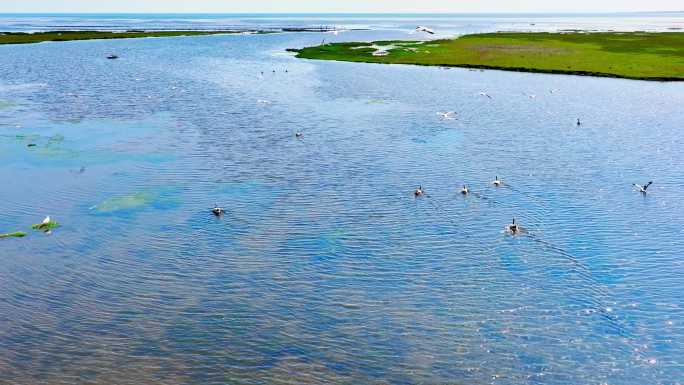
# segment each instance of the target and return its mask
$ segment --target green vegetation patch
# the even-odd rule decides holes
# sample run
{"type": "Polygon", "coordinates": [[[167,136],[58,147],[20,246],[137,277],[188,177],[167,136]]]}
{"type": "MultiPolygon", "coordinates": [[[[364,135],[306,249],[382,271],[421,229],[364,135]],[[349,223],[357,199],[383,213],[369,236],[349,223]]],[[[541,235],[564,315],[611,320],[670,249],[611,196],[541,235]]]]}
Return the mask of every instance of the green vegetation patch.
{"type": "Polygon", "coordinates": [[[159,195],[148,192],[140,192],[132,195],[110,198],[93,207],[96,212],[106,214],[121,211],[138,209],[149,205],[157,199],[159,195]]]}
{"type": "Polygon", "coordinates": [[[0,234],[0,239],[7,238],[19,238],[24,237],[28,234],[27,233],[18,231],[20,232],[7,233],[5,234],[0,234]]]}
{"type": "Polygon", "coordinates": [[[684,33],[676,32],[655,33],[639,32],[574,33],[494,33],[467,35],[454,39],[448,39],[425,42],[401,41],[386,41],[347,43],[334,43],[294,50],[299,58],[393,64],[406,64],[496,69],[516,71],[571,74],[668,81],[684,80],[684,33]]]}
{"type": "Polygon", "coordinates": [[[52,230],[53,229],[60,227],[59,223],[53,220],[50,220],[50,221],[32,225],[32,229],[37,230],[43,231],[47,232],[52,230]]]}
{"type": "Polygon", "coordinates": [[[65,41],[82,40],[105,39],[139,38],[152,37],[200,36],[221,34],[240,33],[245,31],[223,30],[219,31],[125,31],[121,32],[91,31],[58,31],[27,33],[15,32],[6,32],[0,33],[0,44],[22,44],[35,43],[49,41],[65,41]]]}

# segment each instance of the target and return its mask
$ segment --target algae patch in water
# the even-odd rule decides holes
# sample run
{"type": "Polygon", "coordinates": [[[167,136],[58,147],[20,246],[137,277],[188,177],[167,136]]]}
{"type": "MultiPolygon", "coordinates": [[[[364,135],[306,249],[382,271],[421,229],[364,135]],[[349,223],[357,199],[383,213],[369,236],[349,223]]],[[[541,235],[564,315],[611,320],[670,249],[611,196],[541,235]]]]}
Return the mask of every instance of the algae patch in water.
{"type": "Polygon", "coordinates": [[[0,109],[2,109],[14,107],[16,106],[16,104],[10,101],[4,100],[0,100],[0,109]]]}
{"type": "Polygon", "coordinates": [[[146,192],[140,192],[132,195],[109,198],[92,208],[99,213],[113,213],[119,211],[139,209],[152,203],[158,196],[157,194],[146,192]]]}
{"type": "Polygon", "coordinates": [[[17,232],[2,234],[0,234],[0,239],[7,238],[21,238],[26,236],[28,234],[24,232],[19,231],[17,232]]]}
{"type": "Polygon", "coordinates": [[[60,227],[60,224],[55,221],[51,220],[45,223],[36,224],[32,225],[32,229],[36,230],[40,230],[46,232],[50,231],[53,229],[60,227]]]}

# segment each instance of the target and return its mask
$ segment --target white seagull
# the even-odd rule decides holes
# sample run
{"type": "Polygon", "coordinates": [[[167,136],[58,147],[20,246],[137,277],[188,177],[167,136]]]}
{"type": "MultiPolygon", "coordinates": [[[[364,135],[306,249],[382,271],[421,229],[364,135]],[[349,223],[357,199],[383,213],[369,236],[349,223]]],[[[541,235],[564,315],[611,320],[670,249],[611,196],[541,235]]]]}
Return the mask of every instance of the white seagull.
{"type": "Polygon", "coordinates": [[[437,115],[439,115],[442,119],[447,120],[455,120],[456,118],[457,113],[454,111],[450,111],[446,112],[438,112],[437,115]]]}
{"type": "Polygon", "coordinates": [[[643,186],[638,184],[633,184],[633,186],[637,188],[637,190],[643,194],[646,194],[648,189],[653,183],[651,180],[650,182],[649,182],[643,186]]]}
{"type": "Polygon", "coordinates": [[[435,32],[433,30],[423,26],[417,26],[415,30],[417,32],[422,32],[430,34],[435,34],[435,32]]]}
{"type": "Polygon", "coordinates": [[[41,224],[46,225],[50,224],[51,223],[51,219],[50,216],[46,216],[42,222],[41,224]]]}
{"type": "Polygon", "coordinates": [[[494,181],[492,183],[495,187],[499,187],[503,185],[503,181],[498,178],[498,176],[496,176],[494,181]]]}
{"type": "Polygon", "coordinates": [[[464,195],[464,196],[469,194],[470,192],[466,185],[463,185],[463,187],[460,191],[461,194],[464,195]]]}
{"type": "Polygon", "coordinates": [[[490,99],[492,99],[492,98],[488,93],[483,91],[484,92],[480,92],[479,94],[480,96],[484,96],[490,99]]]}

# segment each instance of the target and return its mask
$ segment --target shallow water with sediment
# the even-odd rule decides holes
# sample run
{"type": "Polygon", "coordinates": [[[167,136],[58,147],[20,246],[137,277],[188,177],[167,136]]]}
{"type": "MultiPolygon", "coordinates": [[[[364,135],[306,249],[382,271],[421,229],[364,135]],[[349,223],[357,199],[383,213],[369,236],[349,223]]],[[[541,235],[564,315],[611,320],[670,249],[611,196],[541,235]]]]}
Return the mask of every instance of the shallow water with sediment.
{"type": "Polygon", "coordinates": [[[0,48],[0,233],[28,231],[27,237],[0,240],[0,383],[77,384],[337,384],[676,384],[684,375],[684,334],[682,238],[684,194],[681,124],[684,120],[684,85],[584,77],[297,60],[284,49],[318,44],[322,39],[377,40],[414,36],[397,28],[327,34],[274,34],[52,43],[0,48]],[[49,235],[29,229],[48,215],[62,225],[49,235]],[[514,238],[503,232],[513,216],[528,233],[514,238]],[[630,185],[655,181],[644,197],[630,185]],[[219,219],[210,213],[216,203],[227,210],[219,219]],[[443,120],[437,112],[457,111],[455,120],[443,120]],[[416,200],[412,192],[421,184],[427,196],[416,200]],[[457,193],[464,183],[472,190],[468,197],[457,193]],[[490,185],[496,175],[505,182],[499,189],[490,185]],[[104,58],[113,51],[121,57],[115,61],[104,58]]]}

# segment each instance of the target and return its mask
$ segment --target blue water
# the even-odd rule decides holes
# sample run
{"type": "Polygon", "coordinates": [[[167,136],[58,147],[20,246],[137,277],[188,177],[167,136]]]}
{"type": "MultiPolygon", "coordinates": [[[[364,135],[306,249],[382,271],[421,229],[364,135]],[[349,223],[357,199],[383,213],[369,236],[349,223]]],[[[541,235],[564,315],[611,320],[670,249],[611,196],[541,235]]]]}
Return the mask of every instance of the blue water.
{"type": "MultiPolygon", "coordinates": [[[[303,33],[47,43],[0,47],[0,233],[25,230],[48,214],[62,225],[49,235],[33,231],[23,239],[0,239],[0,384],[12,384],[680,384],[684,375],[684,259],[684,159],[682,135],[684,84],[485,71],[296,60],[283,50],[328,41],[410,38],[412,19],[336,17],[335,25],[387,25],[381,28],[332,34],[303,33]],[[502,231],[514,215],[529,234],[511,238],[502,231]],[[208,211],[215,203],[227,208],[226,216],[217,219],[208,211]],[[630,185],[655,181],[646,197],[630,185]],[[441,120],[437,112],[458,111],[457,120],[441,120]],[[429,196],[415,200],[412,192],[421,184],[429,196]],[[464,198],[457,191],[466,182],[474,193],[464,198]],[[489,185],[497,174],[507,184],[499,189],[489,185]],[[121,55],[118,61],[104,59],[111,52],[121,55]]],[[[449,18],[442,29],[455,33],[512,28],[605,28],[603,17],[564,18],[521,21],[449,18]]],[[[634,25],[678,26],[677,16],[614,17],[614,29],[634,25]]],[[[58,21],[25,16],[33,29],[58,21]]],[[[308,21],[274,18],[273,25],[309,25],[308,21]]],[[[98,20],[72,16],[85,25],[98,20]]]]}

